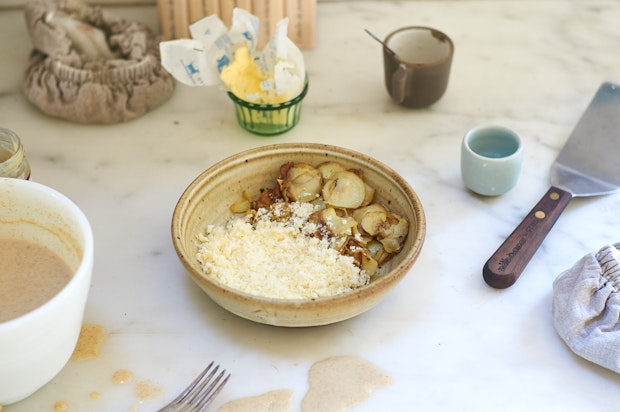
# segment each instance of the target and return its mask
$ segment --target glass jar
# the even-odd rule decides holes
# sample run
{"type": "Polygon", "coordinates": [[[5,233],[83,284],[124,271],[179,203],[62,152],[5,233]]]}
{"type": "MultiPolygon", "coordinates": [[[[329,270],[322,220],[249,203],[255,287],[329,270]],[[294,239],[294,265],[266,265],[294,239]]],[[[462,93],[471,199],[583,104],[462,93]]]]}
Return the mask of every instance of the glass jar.
{"type": "Polygon", "coordinates": [[[302,100],[303,100],[308,90],[308,79],[306,76],[304,87],[299,95],[291,100],[277,104],[265,104],[248,102],[241,99],[232,93],[228,92],[229,97],[234,103],[236,116],[239,124],[245,129],[250,132],[258,135],[269,136],[283,133],[293,128],[298,122],[300,118],[302,100]]]}
{"type": "Polygon", "coordinates": [[[24,179],[29,179],[31,172],[29,163],[26,158],[24,149],[18,136],[12,131],[4,128],[0,128],[0,177],[6,177],[24,179]]]}

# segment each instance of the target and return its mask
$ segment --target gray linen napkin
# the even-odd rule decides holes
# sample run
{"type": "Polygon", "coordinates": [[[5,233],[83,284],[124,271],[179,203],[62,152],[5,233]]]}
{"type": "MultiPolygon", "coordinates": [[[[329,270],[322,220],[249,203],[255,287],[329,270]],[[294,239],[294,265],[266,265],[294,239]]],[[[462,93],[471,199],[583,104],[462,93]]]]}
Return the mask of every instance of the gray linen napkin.
{"type": "Polygon", "coordinates": [[[620,243],[602,247],[598,252],[586,255],[576,262],[573,267],[560,274],[553,283],[552,315],[555,329],[574,353],[590,361],[619,373],[620,371],[620,243]]]}
{"type": "Polygon", "coordinates": [[[124,20],[98,7],[91,7],[77,0],[35,0],[25,4],[24,13],[28,29],[34,46],[22,86],[25,96],[44,113],[79,123],[115,123],[131,120],[157,107],[170,98],[175,86],[174,78],[160,65],[159,37],[143,24],[124,20]]]}

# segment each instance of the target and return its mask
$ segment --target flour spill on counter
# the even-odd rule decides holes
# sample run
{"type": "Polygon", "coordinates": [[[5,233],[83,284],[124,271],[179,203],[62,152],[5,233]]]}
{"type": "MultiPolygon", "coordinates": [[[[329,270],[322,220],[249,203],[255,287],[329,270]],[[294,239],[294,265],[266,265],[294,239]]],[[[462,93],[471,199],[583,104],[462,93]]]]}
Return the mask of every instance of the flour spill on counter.
{"type": "Polygon", "coordinates": [[[77,344],[71,357],[71,360],[80,361],[97,358],[100,354],[101,346],[106,337],[106,332],[104,328],[98,325],[92,324],[83,324],[81,328],[77,344]]]}
{"type": "MultiPolygon", "coordinates": [[[[71,357],[72,361],[82,362],[96,359],[100,357],[102,346],[107,336],[106,329],[99,325],[84,323],[81,328],[77,344],[71,357]]],[[[157,398],[165,392],[160,386],[146,380],[142,380],[135,382],[133,391],[136,399],[139,403],[149,400],[157,398]]],[[[125,369],[118,369],[112,374],[111,379],[112,383],[116,385],[127,385],[134,383],[134,375],[132,371],[125,369]]],[[[63,412],[69,410],[69,406],[70,402],[66,400],[58,400],[54,405],[54,412],[63,412]]],[[[93,390],[87,396],[94,401],[100,398],[101,395],[99,391],[93,390]]],[[[137,406],[133,405],[131,408],[137,411],[137,406]]],[[[1,405],[0,412],[3,412],[1,405]]]]}

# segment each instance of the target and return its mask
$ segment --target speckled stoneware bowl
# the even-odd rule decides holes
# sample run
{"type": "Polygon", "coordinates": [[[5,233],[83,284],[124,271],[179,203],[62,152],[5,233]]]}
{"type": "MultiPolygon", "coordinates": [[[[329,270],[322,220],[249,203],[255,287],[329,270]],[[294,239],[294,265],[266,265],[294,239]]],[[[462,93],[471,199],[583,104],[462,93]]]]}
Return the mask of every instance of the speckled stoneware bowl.
{"type": "Polygon", "coordinates": [[[261,323],[279,326],[298,327],[325,325],[351,318],[373,308],[407,274],[421,251],[426,231],[426,222],[422,205],[416,194],[406,181],[390,168],[369,156],[343,148],[326,145],[325,144],[276,144],[253,149],[230,157],[214,165],[197,177],[182,194],[175,209],[172,220],[172,238],[177,254],[193,280],[218,304],[236,315],[261,323]],[[317,165],[328,160],[338,162],[349,168],[363,169],[366,182],[376,189],[375,200],[387,206],[393,211],[407,218],[410,223],[410,231],[402,251],[380,269],[369,284],[351,292],[313,300],[297,300],[266,298],[243,293],[220,284],[204,274],[196,257],[197,249],[197,235],[204,232],[208,224],[224,224],[232,214],[229,209],[232,204],[240,200],[243,192],[256,196],[261,188],[273,187],[281,164],[291,161],[317,165]]]}

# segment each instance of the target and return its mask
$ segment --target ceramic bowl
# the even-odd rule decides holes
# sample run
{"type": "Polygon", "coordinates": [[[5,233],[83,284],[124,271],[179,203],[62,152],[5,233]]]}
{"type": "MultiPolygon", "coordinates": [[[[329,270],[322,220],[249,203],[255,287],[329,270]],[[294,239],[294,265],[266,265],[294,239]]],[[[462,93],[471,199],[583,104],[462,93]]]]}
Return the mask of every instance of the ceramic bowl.
{"type": "Polygon", "coordinates": [[[234,314],[256,322],[278,326],[301,327],[330,324],[354,317],[374,307],[403,279],[419,256],[425,238],[426,226],[425,216],[421,202],[409,184],[393,170],[369,156],[343,148],[319,144],[276,144],[245,151],[217,163],[201,174],[190,184],[179,199],[173,214],[171,231],[174,246],[179,257],[191,277],[213,301],[234,314]],[[197,259],[197,235],[204,232],[207,224],[223,225],[232,214],[229,209],[231,205],[239,200],[244,191],[253,196],[257,195],[260,189],[273,186],[278,175],[280,165],[289,161],[310,163],[316,165],[326,161],[336,161],[349,168],[363,169],[366,182],[376,189],[375,200],[387,206],[393,211],[407,218],[410,223],[410,231],[403,249],[392,259],[382,267],[369,284],[348,293],[311,300],[276,299],[247,294],[222,285],[212,279],[203,272],[197,259]]]}
{"type": "Polygon", "coordinates": [[[51,188],[32,181],[0,177],[0,239],[16,239],[34,242],[53,251],[69,265],[73,272],[71,280],[52,298],[38,307],[18,317],[0,322],[0,405],[8,405],[26,398],[50,381],[61,371],[70,358],[78,339],[91,280],[94,257],[93,233],[85,214],[67,197],[51,188]]]}

